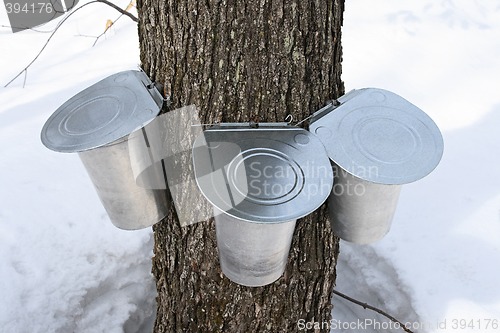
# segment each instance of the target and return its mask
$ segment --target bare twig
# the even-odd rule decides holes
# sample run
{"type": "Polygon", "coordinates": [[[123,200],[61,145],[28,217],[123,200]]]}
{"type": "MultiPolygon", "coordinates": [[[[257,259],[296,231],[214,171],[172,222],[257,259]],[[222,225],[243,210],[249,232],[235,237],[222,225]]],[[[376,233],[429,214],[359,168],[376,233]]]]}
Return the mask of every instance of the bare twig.
{"type": "Polygon", "coordinates": [[[95,39],[95,40],[92,46],[93,47],[95,46],[100,38],[105,35],[110,28],[124,15],[122,14],[121,13],[119,17],[113,21],[112,22],[110,25],[107,25],[105,30],[99,35],[94,37],[95,39]]]}
{"type": "Polygon", "coordinates": [[[98,37],[93,35],[78,34],[73,35],[76,37],[90,38],[94,39],[98,37]]]}
{"type": "MultiPolygon", "coordinates": [[[[88,2],[77,8],[66,16],[58,23],[56,27],[51,34],[42,48],[39,52],[29,64],[3,87],[7,87],[20,76],[24,73],[25,75],[23,84],[23,88],[25,87],[27,76],[27,72],[30,66],[36,61],[47,46],[52,38],[65,21],[75,13],[79,10],[91,4],[96,3],[103,3],[108,5],[117,10],[121,13],[120,18],[122,16],[124,11],[120,8],[106,0],[95,0],[88,2]]],[[[138,21],[136,17],[126,11],[126,15],[130,17],[134,22],[138,21]]]]}
{"type": "Polygon", "coordinates": [[[28,68],[35,62],[47,46],[52,38],[65,21],[75,13],[79,10],[90,4],[100,2],[97,0],[93,0],[95,1],[88,2],[77,8],[59,22],[54,30],[51,34],[42,48],[32,61],[20,72],[3,87],[7,87],[22,74],[25,73],[25,78],[23,84],[23,88],[25,87],[26,77],[28,68]]]}
{"type": "Polygon", "coordinates": [[[380,314],[395,323],[398,323],[401,328],[402,329],[406,332],[410,333],[414,333],[414,332],[407,328],[406,325],[389,314],[382,310],[363,302],[357,300],[342,293],[335,290],[333,290],[333,293],[343,298],[364,308],[365,309],[369,309],[380,314]]]}
{"type": "MultiPolygon", "coordinates": [[[[34,28],[26,28],[29,30],[40,33],[50,33],[54,31],[52,30],[47,31],[43,30],[39,30],[34,28]]],[[[0,25],[0,27],[5,28],[10,28],[8,29],[16,28],[21,29],[21,27],[15,27],[7,25],[0,25]]]]}
{"type": "Polygon", "coordinates": [[[100,38],[105,35],[110,28],[125,14],[129,14],[128,11],[128,9],[132,6],[133,2],[133,0],[132,0],[126,10],[120,10],[120,16],[119,16],[113,21],[111,21],[111,24],[106,26],[106,29],[100,35],[95,37],[96,39],[93,44],[93,46],[95,46],[100,38]]]}
{"type": "Polygon", "coordinates": [[[110,6],[119,12],[123,15],[125,15],[132,19],[134,22],[138,22],[138,19],[132,14],[127,11],[122,9],[116,5],[106,0],[98,0],[96,1],[101,2],[109,6],[110,6]]]}

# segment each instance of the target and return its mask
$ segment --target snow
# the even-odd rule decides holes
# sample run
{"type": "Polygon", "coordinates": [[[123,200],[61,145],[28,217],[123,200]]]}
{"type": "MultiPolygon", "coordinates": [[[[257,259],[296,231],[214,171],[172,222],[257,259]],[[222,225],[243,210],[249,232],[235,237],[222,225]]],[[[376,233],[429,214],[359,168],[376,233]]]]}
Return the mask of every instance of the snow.
{"type": "MultiPolygon", "coordinates": [[[[72,16],[56,34],[44,52],[29,70],[24,90],[22,76],[10,86],[0,90],[0,150],[2,154],[0,161],[0,259],[0,276],[2,283],[2,295],[0,303],[0,325],[2,332],[125,332],[146,331],[154,317],[156,291],[151,273],[152,233],[150,229],[133,232],[122,231],[112,226],[77,155],[55,153],[45,148],[40,141],[40,130],[46,120],[59,105],[85,87],[117,71],[137,68],[139,55],[136,27],[128,18],[121,18],[107,35],[92,48],[95,38],[78,36],[82,34],[98,36],[103,30],[107,19],[116,19],[117,13],[103,5],[93,5],[86,7],[72,16]]],[[[44,44],[48,34],[29,31],[13,34],[3,27],[0,31],[0,81],[2,86],[27,65],[44,44]]],[[[55,25],[51,23],[39,29],[51,30],[55,25]]],[[[8,24],[2,11],[2,24],[8,24]]],[[[121,6],[126,6],[127,2],[121,1],[121,6]]]]}
{"type": "MultiPolygon", "coordinates": [[[[342,242],[338,268],[338,290],[360,300],[382,308],[402,321],[414,324],[419,332],[495,332],[494,321],[500,321],[500,289],[497,285],[500,257],[500,132],[500,97],[497,92],[500,73],[500,6],[496,0],[403,1],[381,0],[375,4],[366,0],[348,0],[346,6],[343,34],[344,55],[343,76],[347,89],[377,87],[394,91],[426,111],[443,131],[445,152],[439,168],[422,180],[404,186],[390,233],[374,245],[362,246],[342,242]]],[[[124,16],[92,47],[96,37],[103,32],[107,19],[116,19],[118,13],[102,4],[92,4],[75,13],[55,35],[39,58],[28,71],[24,88],[23,75],[6,88],[0,88],[0,258],[0,279],[2,283],[0,306],[0,327],[6,332],[150,332],[155,309],[155,285],[150,272],[153,241],[151,229],[130,232],[117,229],[110,222],[76,154],[59,154],[46,149],[40,142],[39,133],[46,120],[59,105],[90,84],[118,71],[137,68],[139,55],[136,24],[124,16]]],[[[0,27],[0,85],[4,85],[28,64],[44,44],[50,34],[28,31],[12,34],[9,28],[0,27]]],[[[336,323],[370,319],[378,323],[385,322],[382,317],[334,296],[336,323]]],[[[363,329],[368,332],[398,332],[402,330],[370,326],[363,329]]],[[[4,9],[0,13],[0,26],[9,25],[4,9]]],[[[57,21],[38,28],[45,31],[53,29],[57,21]]],[[[332,332],[357,332],[352,329],[334,328],[332,332]]],[[[117,4],[124,8],[129,1],[117,0],[117,4]]]]}
{"type": "MultiPolygon", "coordinates": [[[[500,290],[497,286],[500,256],[500,170],[498,166],[500,146],[500,98],[497,92],[500,65],[496,59],[500,53],[500,5],[494,1],[377,1],[377,6],[370,6],[366,0],[356,0],[347,2],[343,34],[344,54],[343,76],[347,90],[359,87],[374,86],[394,91],[423,109],[435,120],[443,133],[445,144],[444,156],[436,170],[423,180],[404,186],[390,233],[382,240],[366,248],[342,242],[337,289],[347,291],[361,300],[381,306],[403,322],[415,323],[424,332],[496,332],[493,322],[500,321],[500,290]],[[392,268],[380,267],[380,260],[392,268]],[[471,326],[463,327],[464,321],[471,326]],[[369,288],[361,288],[365,283],[369,288]]],[[[333,315],[350,322],[357,317],[383,319],[339,300],[343,304],[334,309],[333,315]],[[344,306],[354,310],[354,314],[344,311],[344,306]]]]}

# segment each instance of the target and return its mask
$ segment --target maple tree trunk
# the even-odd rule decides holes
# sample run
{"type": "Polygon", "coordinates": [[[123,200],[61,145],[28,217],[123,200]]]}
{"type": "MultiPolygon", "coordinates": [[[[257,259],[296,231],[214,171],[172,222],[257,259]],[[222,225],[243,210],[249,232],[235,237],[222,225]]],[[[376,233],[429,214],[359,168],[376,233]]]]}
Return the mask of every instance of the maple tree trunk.
{"type": "MultiPolygon", "coordinates": [[[[281,122],[290,114],[296,122],[306,117],[332,99],[339,97],[344,91],[341,75],[341,30],[344,0],[289,1],[257,0],[238,1],[196,0],[138,0],[139,32],[142,67],[152,79],[164,84],[165,91],[171,98],[170,110],[192,104],[197,106],[203,123],[226,122],[281,122]]],[[[155,332],[292,332],[299,331],[298,320],[322,322],[330,320],[332,307],[331,298],[336,276],[336,263],[339,247],[338,238],[332,233],[324,204],[320,209],[297,222],[286,270],[282,277],[274,283],[263,287],[245,287],[234,283],[223,276],[219,264],[213,220],[182,227],[173,208],[163,221],[154,226],[155,242],[153,264],[153,273],[157,280],[158,302],[155,332]]],[[[325,327],[316,331],[327,332],[325,327]]]]}

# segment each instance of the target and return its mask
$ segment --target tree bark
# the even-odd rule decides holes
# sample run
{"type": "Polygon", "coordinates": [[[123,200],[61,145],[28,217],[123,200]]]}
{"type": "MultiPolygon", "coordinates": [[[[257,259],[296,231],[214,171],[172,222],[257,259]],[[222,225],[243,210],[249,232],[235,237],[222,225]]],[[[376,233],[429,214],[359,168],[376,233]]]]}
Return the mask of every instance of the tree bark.
{"type": "MultiPolygon", "coordinates": [[[[203,123],[226,122],[282,122],[289,113],[295,121],[303,119],[332,99],[343,94],[344,88],[341,79],[341,30],[344,0],[285,1],[267,0],[226,1],[208,0],[138,0],[141,61],[144,69],[155,81],[164,83],[165,91],[171,98],[171,109],[192,104],[197,106],[203,123]]],[[[214,224],[212,220],[184,227],[179,224],[174,208],[165,219],[154,227],[155,241],[153,264],[153,273],[157,280],[158,304],[155,332],[299,332],[298,320],[325,322],[331,318],[331,298],[336,276],[335,266],[339,248],[338,238],[332,233],[324,206],[298,222],[294,234],[287,267],[283,276],[273,284],[255,288],[239,286],[225,278],[220,269],[215,237],[214,224]]],[[[324,324],[317,332],[329,332],[324,324]]]]}

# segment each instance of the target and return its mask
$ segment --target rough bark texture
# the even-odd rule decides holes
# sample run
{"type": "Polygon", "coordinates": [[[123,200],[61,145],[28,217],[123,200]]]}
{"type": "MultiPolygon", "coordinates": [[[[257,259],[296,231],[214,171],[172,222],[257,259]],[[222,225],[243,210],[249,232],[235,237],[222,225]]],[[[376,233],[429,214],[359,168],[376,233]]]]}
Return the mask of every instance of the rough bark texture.
{"type": "MultiPolygon", "coordinates": [[[[149,75],[158,82],[165,83],[165,92],[171,96],[172,108],[193,104],[197,104],[203,123],[224,122],[283,121],[289,113],[295,121],[303,119],[332,99],[344,93],[341,78],[341,29],[344,0],[288,1],[264,0],[228,1],[206,0],[138,0],[139,30],[142,66],[149,75]]],[[[298,332],[297,320],[329,321],[331,314],[331,295],[335,282],[338,239],[332,234],[324,205],[314,213],[298,221],[285,273],[277,282],[264,287],[252,288],[240,286],[230,281],[222,275],[219,265],[213,220],[181,228],[173,209],[165,220],[155,226],[155,245],[153,263],[153,273],[157,279],[158,307],[155,332],[298,332]]]]}

